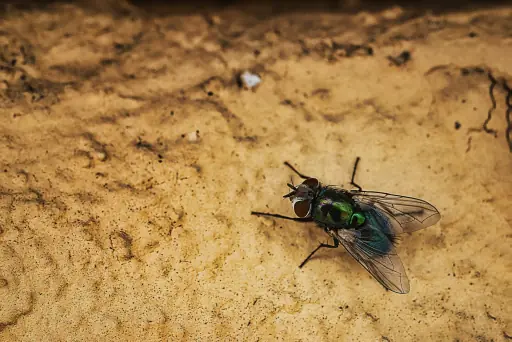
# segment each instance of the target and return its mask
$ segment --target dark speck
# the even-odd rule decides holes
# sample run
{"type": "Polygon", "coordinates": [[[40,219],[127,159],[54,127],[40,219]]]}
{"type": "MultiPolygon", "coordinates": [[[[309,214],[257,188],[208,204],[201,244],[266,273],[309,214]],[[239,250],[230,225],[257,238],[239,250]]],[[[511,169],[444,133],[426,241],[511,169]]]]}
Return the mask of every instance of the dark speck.
{"type": "Polygon", "coordinates": [[[474,32],[471,32],[467,35],[471,38],[473,38],[478,36],[478,34],[474,32]]]}
{"type": "Polygon", "coordinates": [[[184,138],[185,138],[185,134],[182,134],[181,137],[184,138]]]}
{"type": "Polygon", "coordinates": [[[223,50],[224,49],[225,49],[229,47],[230,46],[230,42],[228,40],[224,39],[219,39],[219,44],[223,50]]]}
{"type": "Polygon", "coordinates": [[[100,62],[101,65],[105,66],[109,66],[117,63],[118,62],[114,59],[110,59],[109,58],[105,59],[102,59],[100,62]]]}
{"type": "Polygon", "coordinates": [[[261,54],[260,50],[256,49],[255,51],[254,49],[254,54],[255,56],[259,56],[261,54]]]}
{"type": "Polygon", "coordinates": [[[117,53],[124,53],[130,51],[132,48],[133,47],[132,44],[126,44],[116,43],[115,42],[114,47],[117,53]]]}
{"type": "Polygon", "coordinates": [[[455,122],[455,128],[456,130],[460,129],[461,125],[460,122],[456,121],[455,122]]]}
{"type": "Polygon", "coordinates": [[[387,58],[396,66],[400,66],[406,64],[410,59],[411,61],[411,53],[408,51],[403,51],[400,55],[396,56],[388,56],[387,58]]]}
{"type": "Polygon", "coordinates": [[[146,149],[151,151],[153,150],[153,146],[148,142],[143,140],[139,137],[137,142],[135,144],[136,147],[140,149],[146,149]]]}
{"type": "Polygon", "coordinates": [[[171,111],[170,114],[172,116],[174,116],[174,111],[171,111]]]}
{"type": "Polygon", "coordinates": [[[214,94],[214,93],[210,91],[206,94],[209,96],[213,96],[214,94]]]}

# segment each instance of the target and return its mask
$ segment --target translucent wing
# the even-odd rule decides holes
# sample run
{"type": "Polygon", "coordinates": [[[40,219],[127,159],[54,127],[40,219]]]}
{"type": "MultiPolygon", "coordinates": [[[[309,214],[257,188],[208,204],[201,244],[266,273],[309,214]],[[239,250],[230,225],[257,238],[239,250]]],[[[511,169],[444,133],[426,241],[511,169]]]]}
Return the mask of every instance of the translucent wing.
{"type": "Polygon", "coordinates": [[[354,190],[349,192],[355,202],[360,206],[363,211],[377,211],[386,217],[378,217],[381,221],[387,219],[391,227],[393,234],[399,234],[405,232],[412,232],[432,225],[438,222],[440,215],[439,211],[431,204],[423,200],[415,198],[374,191],[360,191],[354,190]]]}
{"type": "Polygon", "coordinates": [[[409,281],[402,263],[394,248],[392,241],[382,232],[368,224],[358,229],[341,229],[329,232],[333,237],[338,240],[353,257],[377,280],[386,288],[394,292],[403,294],[409,292],[409,281]]]}

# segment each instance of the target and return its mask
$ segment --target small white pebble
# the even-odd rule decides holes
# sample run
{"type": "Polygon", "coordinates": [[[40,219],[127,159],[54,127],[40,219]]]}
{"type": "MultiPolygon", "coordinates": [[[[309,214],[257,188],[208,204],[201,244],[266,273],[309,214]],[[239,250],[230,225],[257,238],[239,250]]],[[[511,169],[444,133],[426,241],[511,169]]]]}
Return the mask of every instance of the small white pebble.
{"type": "Polygon", "coordinates": [[[242,83],[245,88],[250,89],[257,86],[261,81],[261,78],[257,75],[246,71],[241,74],[240,78],[242,83]]]}
{"type": "Polygon", "coordinates": [[[196,142],[199,138],[198,131],[194,131],[189,133],[188,134],[188,141],[191,142],[196,142]]]}

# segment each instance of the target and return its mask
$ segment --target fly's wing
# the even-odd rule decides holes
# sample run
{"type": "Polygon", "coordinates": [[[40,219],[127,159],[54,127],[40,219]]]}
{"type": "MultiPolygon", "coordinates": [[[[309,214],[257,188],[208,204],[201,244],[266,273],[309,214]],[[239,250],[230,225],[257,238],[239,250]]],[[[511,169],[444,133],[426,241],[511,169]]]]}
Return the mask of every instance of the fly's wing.
{"type": "Polygon", "coordinates": [[[360,229],[341,229],[330,232],[345,248],[368,272],[386,288],[394,292],[404,294],[409,292],[409,281],[402,263],[394,248],[392,241],[382,232],[368,224],[364,224],[360,229]]]}
{"type": "Polygon", "coordinates": [[[412,232],[433,225],[439,221],[440,217],[439,211],[431,204],[423,200],[415,198],[374,191],[360,191],[354,190],[349,192],[355,202],[360,206],[363,211],[373,212],[376,217],[381,220],[387,220],[394,235],[406,232],[412,232]]]}

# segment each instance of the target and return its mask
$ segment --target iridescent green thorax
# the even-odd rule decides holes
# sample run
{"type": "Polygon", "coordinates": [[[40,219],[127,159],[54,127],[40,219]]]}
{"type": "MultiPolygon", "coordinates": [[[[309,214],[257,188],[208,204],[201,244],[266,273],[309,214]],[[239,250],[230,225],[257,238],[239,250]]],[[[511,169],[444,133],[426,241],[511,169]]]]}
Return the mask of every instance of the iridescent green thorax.
{"type": "Polygon", "coordinates": [[[319,223],[334,228],[343,228],[354,227],[362,225],[365,220],[365,216],[358,212],[356,204],[347,193],[331,187],[325,187],[317,195],[312,211],[312,218],[319,223]]]}

